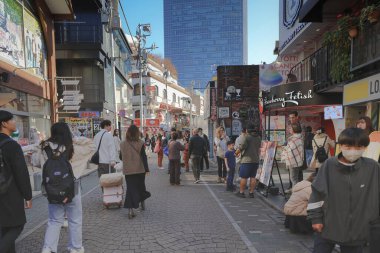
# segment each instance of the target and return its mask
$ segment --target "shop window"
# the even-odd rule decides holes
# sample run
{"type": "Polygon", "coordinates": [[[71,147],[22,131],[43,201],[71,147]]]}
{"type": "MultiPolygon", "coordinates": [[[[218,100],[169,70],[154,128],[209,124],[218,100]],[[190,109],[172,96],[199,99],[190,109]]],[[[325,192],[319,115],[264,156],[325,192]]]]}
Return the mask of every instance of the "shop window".
{"type": "Polygon", "coordinates": [[[174,104],[176,101],[176,94],[174,92],[173,95],[172,100],[174,104]]]}
{"type": "Polygon", "coordinates": [[[0,86],[0,108],[2,109],[6,109],[14,111],[26,112],[28,111],[27,102],[27,97],[25,93],[17,91],[4,87],[0,86]]]}

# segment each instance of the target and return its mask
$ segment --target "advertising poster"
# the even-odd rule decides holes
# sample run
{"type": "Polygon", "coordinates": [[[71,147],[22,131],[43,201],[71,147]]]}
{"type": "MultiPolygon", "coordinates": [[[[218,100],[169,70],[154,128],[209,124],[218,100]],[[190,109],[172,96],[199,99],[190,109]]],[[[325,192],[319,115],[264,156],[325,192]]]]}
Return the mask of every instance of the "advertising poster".
{"type": "Polygon", "coordinates": [[[0,0],[0,57],[3,58],[20,67],[25,67],[24,50],[22,34],[22,20],[23,8],[17,1],[13,0],[0,0]]]}
{"type": "Polygon", "coordinates": [[[276,131],[276,130],[274,131],[269,131],[269,135],[270,141],[277,142],[277,144],[281,146],[285,145],[286,141],[286,134],[285,130],[281,131],[276,131]]]}
{"type": "Polygon", "coordinates": [[[27,70],[37,75],[45,77],[47,76],[47,68],[46,49],[42,32],[41,28],[36,18],[32,16],[28,11],[24,11],[24,25],[25,47],[25,60],[27,68],[36,67],[36,68],[27,70]]]}
{"type": "Polygon", "coordinates": [[[218,118],[229,118],[230,116],[229,109],[231,108],[227,107],[219,107],[218,110],[218,118]]]}
{"type": "Polygon", "coordinates": [[[92,121],[91,119],[83,118],[66,118],[65,121],[68,125],[72,133],[75,137],[83,137],[92,138],[93,136],[92,125],[92,121]]]}
{"type": "Polygon", "coordinates": [[[276,152],[276,148],[277,144],[276,142],[263,141],[262,146],[260,163],[258,173],[256,178],[262,183],[267,186],[269,185],[271,175],[276,152]]]}
{"type": "MultiPolygon", "coordinates": [[[[270,116],[270,124],[269,129],[272,130],[282,130],[286,129],[286,123],[285,116],[276,115],[274,116],[270,116]]],[[[269,119],[268,115],[266,118],[267,125],[269,120],[269,119]]]]}

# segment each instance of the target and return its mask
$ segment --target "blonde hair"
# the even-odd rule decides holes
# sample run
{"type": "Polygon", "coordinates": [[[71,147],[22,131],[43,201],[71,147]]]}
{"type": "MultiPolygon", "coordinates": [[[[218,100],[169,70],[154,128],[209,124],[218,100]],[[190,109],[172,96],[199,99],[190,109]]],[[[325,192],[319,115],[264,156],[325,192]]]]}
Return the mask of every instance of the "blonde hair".
{"type": "Polygon", "coordinates": [[[216,137],[219,139],[221,139],[222,135],[222,131],[224,131],[224,128],[221,126],[217,128],[216,131],[216,137]]]}

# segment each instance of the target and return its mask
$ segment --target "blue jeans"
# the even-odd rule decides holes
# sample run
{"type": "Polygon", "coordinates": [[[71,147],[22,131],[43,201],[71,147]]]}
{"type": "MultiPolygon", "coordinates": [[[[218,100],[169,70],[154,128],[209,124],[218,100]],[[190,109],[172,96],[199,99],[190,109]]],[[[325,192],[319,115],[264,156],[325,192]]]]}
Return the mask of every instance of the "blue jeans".
{"type": "Polygon", "coordinates": [[[227,178],[227,190],[230,189],[228,190],[233,190],[233,185],[234,187],[233,181],[234,183],[235,168],[230,168],[230,170],[226,173],[228,173],[227,178]]]}
{"type": "Polygon", "coordinates": [[[314,154],[312,149],[305,149],[306,157],[307,166],[310,166],[311,161],[314,154]]]}
{"type": "Polygon", "coordinates": [[[78,191],[77,195],[73,198],[72,202],[64,205],[62,204],[48,204],[49,213],[49,217],[46,231],[45,235],[44,244],[43,248],[47,248],[54,252],[57,252],[59,238],[60,236],[60,231],[64,221],[65,212],[68,220],[69,239],[68,244],[68,250],[74,249],[78,250],[82,248],[82,207],[80,187],[78,187],[78,191]]]}

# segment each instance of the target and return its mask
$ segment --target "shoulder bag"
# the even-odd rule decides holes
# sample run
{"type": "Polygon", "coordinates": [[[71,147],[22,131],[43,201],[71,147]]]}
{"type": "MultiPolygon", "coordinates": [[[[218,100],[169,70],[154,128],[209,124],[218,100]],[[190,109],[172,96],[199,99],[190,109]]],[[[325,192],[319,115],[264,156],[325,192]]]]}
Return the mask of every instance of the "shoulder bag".
{"type": "Polygon", "coordinates": [[[91,163],[98,165],[99,165],[99,150],[101,145],[102,139],[104,135],[107,132],[104,132],[101,137],[99,144],[99,145],[96,152],[93,155],[90,160],[90,164],[91,163]]]}

